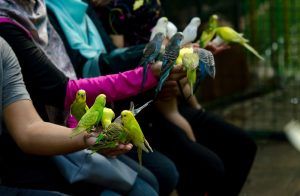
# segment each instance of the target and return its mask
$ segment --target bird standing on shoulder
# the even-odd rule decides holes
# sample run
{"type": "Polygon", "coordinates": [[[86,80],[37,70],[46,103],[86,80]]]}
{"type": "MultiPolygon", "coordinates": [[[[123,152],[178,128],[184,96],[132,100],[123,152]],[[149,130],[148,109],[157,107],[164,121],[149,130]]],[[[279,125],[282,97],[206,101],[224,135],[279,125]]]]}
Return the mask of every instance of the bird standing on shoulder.
{"type": "Polygon", "coordinates": [[[103,94],[101,94],[97,96],[94,103],[90,109],[84,114],[78,123],[78,125],[74,128],[72,133],[71,133],[70,137],[72,137],[76,136],[85,131],[89,133],[90,133],[93,128],[98,126],[98,125],[101,120],[103,114],[103,110],[105,106],[106,102],[106,96],[103,94]]]}
{"type": "Polygon", "coordinates": [[[191,43],[196,39],[198,32],[198,27],[200,26],[201,22],[200,18],[198,17],[193,17],[189,24],[186,26],[182,33],[183,33],[183,38],[181,42],[181,46],[183,46],[189,43],[191,43]]]}
{"type": "Polygon", "coordinates": [[[158,32],[154,37],[145,47],[142,58],[141,59],[139,65],[142,66],[143,66],[143,78],[141,87],[141,91],[143,90],[145,82],[146,82],[147,78],[146,79],[147,74],[147,70],[148,66],[149,63],[153,63],[160,53],[162,44],[165,37],[163,33],[162,32],[158,32]]]}
{"type": "Polygon", "coordinates": [[[143,150],[148,153],[149,152],[153,152],[153,151],[148,142],[145,138],[143,133],[139,125],[132,112],[128,110],[123,110],[121,113],[121,121],[128,135],[129,141],[133,143],[137,148],[138,158],[140,166],[142,163],[142,150],[143,150]]]}
{"type": "Polygon", "coordinates": [[[77,91],[75,99],[71,105],[70,108],[70,114],[75,117],[75,118],[78,122],[81,118],[86,112],[89,109],[87,105],[86,104],[86,91],[82,89],[81,89],[77,91]]]}

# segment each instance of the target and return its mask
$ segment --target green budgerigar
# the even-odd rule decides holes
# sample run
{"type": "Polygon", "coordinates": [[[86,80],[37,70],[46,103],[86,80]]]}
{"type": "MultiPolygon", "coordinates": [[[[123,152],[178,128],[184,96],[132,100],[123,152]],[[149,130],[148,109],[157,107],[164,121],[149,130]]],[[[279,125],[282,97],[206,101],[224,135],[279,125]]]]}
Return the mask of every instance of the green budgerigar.
{"type": "Polygon", "coordinates": [[[94,127],[98,127],[99,124],[101,120],[103,114],[103,110],[105,106],[106,102],[106,96],[103,94],[101,94],[97,96],[94,103],[90,109],[84,114],[78,123],[78,124],[74,129],[70,137],[72,137],[76,136],[85,131],[87,132],[91,132],[91,131],[94,127]]]}
{"type": "Polygon", "coordinates": [[[207,28],[202,32],[200,39],[200,46],[201,48],[205,48],[209,42],[210,41],[214,38],[215,34],[215,31],[218,26],[218,16],[215,14],[211,16],[208,22],[207,28]]]}
{"type": "Polygon", "coordinates": [[[86,91],[82,89],[81,89],[77,91],[75,99],[71,105],[70,108],[70,114],[75,117],[76,120],[79,121],[89,108],[86,104],[86,91]]]}
{"type": "Polygon", "coordinates": [[[193,95],[194,84],[196,83],[197,75],[197,69],[199,65],[199,55],[195,53],[187,53],[183,55],[182,60],[183,67],[185,68],[187,72],[187,76],[188,82],[190,86],[191,91],[191,95],[193,95]]]}
{"type": "Polygon", "coordinates": [[[102,127],[104,130],[107,129],[107,128],[111,123],[114,118],[115,118],[115,114],[113,110],[109,108],[105,107],[104,106],[103,113],[101,120],[102,127]]]}
{"type": "Polygon", "coordinates": [[[230,27],[225,26],[223,27],[217,27],[215,33],[216,31],[217,38],[220,38],[223,42],[228,43],[236,43],[240,44],[250,51],[251,52],[260,59],[263,60],[265,59],[260,55],[259,54],[255,49],[248,44],[249,42],[249,40],[245,39],[242,34],[241,34],[237,32],[233,29],[230,27]]]}
{"type": "Polygon", "coordinates": [[[114,148],[118,146],[118,144],[123,143],[123,144],[128,143],[128,134],[125,130],[122,124],[115,122],[113,122],[107,126],[107,128],[102,131],[98,136],[96,142],[93,146],[92,146],[88,148],[94,152],[100,151],[104,149],[114,148]]]}
{"type": "Polygon", "coordinates": [[[140,166],[142,163],[142,150],[143,150],[148,153],[149,152],[153,152],[153,151],[148,142],[145,138],[143,133],[136,119],[135,118],[133,113],[129,110],[123,110],[121,113],[121,121],[124,127],[126,132],[128,133],[128,137],[129,141],[133,143],[137,148],[138,158],[140,166]]]}

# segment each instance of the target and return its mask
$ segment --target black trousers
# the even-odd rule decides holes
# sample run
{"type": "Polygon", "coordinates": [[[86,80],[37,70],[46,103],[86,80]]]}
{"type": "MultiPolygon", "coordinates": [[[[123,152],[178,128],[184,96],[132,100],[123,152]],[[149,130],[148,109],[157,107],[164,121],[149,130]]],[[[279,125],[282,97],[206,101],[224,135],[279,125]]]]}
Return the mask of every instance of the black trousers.
{"type": "Polygon", "coordinates": [[[215,195],[222,196],[231,196],[238,195],[248,175],[255,157],[257,148],[255,142],[249,137],[245,131],[224,121],[220,118],[208,112],[201,110],[196,110],[186,105],[181,105],[179,109],[181,113],[190,123],[196,136],[197,142],[192,142],[180,128],[167,120],[154,109],[149,109],[137,118],[143,119],[142,124],[142,128],[148,140],[154,147],[168,156],[173,160],[177,167],[180,176],[179,183],[177,188],[180,195],[188,196],[189,195],[203,195],[206,191],[211,196],[215,195]]]}

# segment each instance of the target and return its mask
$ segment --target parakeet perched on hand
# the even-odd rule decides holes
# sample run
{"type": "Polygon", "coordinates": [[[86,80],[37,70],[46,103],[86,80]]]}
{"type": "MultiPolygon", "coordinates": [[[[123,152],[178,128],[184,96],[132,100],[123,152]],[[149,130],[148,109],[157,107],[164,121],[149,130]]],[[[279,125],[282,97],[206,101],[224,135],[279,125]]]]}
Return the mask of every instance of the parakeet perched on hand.
{"type": "Polygon", "coordinates": [[[162,87],[167,79],[174,65],[179,54],[180,48],[180,42],[181,42],[183,38],[183,34],[181,32],[177,32],[171,39],[168,43],[166,47],[165,52],[162,59],[162,64],[160,76],[160,81],[159,79],[158,85],[155,91],[155,98],[160,91],[161,91],[162,87]]]}
{"type": "Polygon", "coordinates": [[[81,118],[86,112],[89,109],[87,105],[86,104],[86,91],[82,89],[81,89],[77,91],[75,100],[73,102],[70,107],[70,114],[74,116],[77,121],[79,121],[81,118]]]}
{"type": "Polygon", "coordinates": [[[113,110],[109,108],[105,107],[104,106],[103,113],[101,120],[102,128],[105,129],[110,125],[112,121],[115,117],[115,114],[113,110]]]}
{"type": "Polygon", "coordinates": [[[176,60],[176,65],[182,65],[183,61],[182,63],[182,58],[184,54],[189,53],[193,53],[193,51],[194,51],[192,47],[183,47],[185,48],[181,48],[178,56],[176,60]]]}
{"type": "Polygon", "coordinates": [[[170,39],[175,35],[176,32],[177,34],[177,27],[170,21],[168,21],[167,28],[167,38],[170,39]]]}
{"type": "Polygon", "coordinates": [[[143,77],[141,89],[142,91],[147,78],[146,79],[147,74],[148,63],[153,63],[160,53],[162,44],[165,37],[163,33],[159,32],[154,36],[154,37],[145,47],[142,58],[141,59],[139,65],[142,66],[143,66],[143,77]]]}
{"type": "Polygon", "coordinates": [[[162,17],[160,18],[159,18],[156,24],[151,31],[153,32],[151,32],[150,41],[151,41],[157,33],[161,32],[166,38],[167,33],[167,29],[168,19],[167,17],[162,17]]]}
{"type": "Polygon", "coordinates": [[[129,141],[133,143],[137,148],[138,158],[140,166],[142,163],[142,150],[143,150],[148,153],[149,152],[154,152],[145,138],[143,133],[139,125],[132,112],[128,110],[123,110],[121,113],[121,121],[125,129],[125,130],[128,134],[129,141]]]}
{"type": "Polygon", "coordinates": [[[215,14],[211,16],[208,22],[207,28],[202,32],[200,39],[200,46],[201,48],[205,48],[209,42],[213,39],[215,35],[215,31],[218,26],[218,16],[215,14]]]}
{"type": "Polygon", "coordinates": [[[186,26],[182,33],[183,33],[183,38],[181,42],[181,46],[183,46],[189,43],[191,43],[196,39],[198,31],[198,27],[200,26],[201,22],[200,18],[198,17],[193,17],[189,24],[186,26]]]}
{"type": "Polygon", "coordinates": [[[77,136],[79,134],[85,131],[87,132],[91,132],[91,131],[95,126],[96,128],[101,120],[103,114],[103,110],[105,106],[106,102],[106,96],[103,94],[101,94],[97,96],[94,103],[90,109],[84,114],[78,123],[78,124],[74,129],[70,136],[71,137],[77,136]]]}
{"type": "Polygon", "coordinates": [[[215,78],[216,70],[214,58],[212,53],[209,51],[205,49],[199,48],[200,49],[195,49],[195,52],[198,53],[200,61],[199,71],[200,71],[202,78],[203,78],[208,74],[210,77],[215,78]]]}
{"type": "Polygon", "coordinates": [[[128,134],[125,130],[122,124],[116,122],[112,122],[112,123],[108,125],[108,127],[101,132],[98,136],[96,141],[94,145],[88,148],[94,152],[100,151],[104,149],[115,148],[120,144],[125,144],[129,142],[128,139],[128,134]]]}
{"type": "Polygon", "coordinates": [[[251,52],[257,57],[262,60],[264,60],[264,58],[260,55],[259,54],[255,49],[248,44],[249,40],[245,39],[242,34],[241,34],[237,32],[233,29],[230,27],[225,26],[223,27],[217,27],[215,31],[217,36],[222,39],[225,43],[236,43],[240,44],[250,51],[251,52]]]}
{"type": "Polygon", "coordinates": [[[191,91],[191,95],[193,95],[194,84],[196,83],[197,75],[197,70],[199,63],[199,55],[195,53],[187,53],[183,55],[182,59],[182,63],[187,72],[187,76],[188,82],[190,86],[191,91]]]}

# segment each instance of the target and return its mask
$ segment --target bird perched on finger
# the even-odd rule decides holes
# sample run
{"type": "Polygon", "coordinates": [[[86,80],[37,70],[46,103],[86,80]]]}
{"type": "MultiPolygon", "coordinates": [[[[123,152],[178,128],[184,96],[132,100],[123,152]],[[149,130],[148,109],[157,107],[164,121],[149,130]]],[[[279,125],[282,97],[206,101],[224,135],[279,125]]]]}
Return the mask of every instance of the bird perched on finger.
{"type": "Polygon", "coordinates": [[[193,17],[190,22],[185,28],[182,33],[183,33],[183,37],[184,37],[181,42],[181,46],[183,46],[189,43],[191,43],[196,39],[198,32],[198,27],[200,26],[201,22],[200,18],[198,17],[193,17]]]}
{"type": "Polygon", "coordinates": [[[177,34],[177,30],[178,31],[176,26],[170,21],[168,21],[167,26],[167,38],[170,39],[175,35],[176,32],[177,34]]]}
{"type": "Polygon", "coordinates": [[[146,79],[147,74],[147,70],[148,66],[149,63],[153,63],[160,53],[162,44],[165,37],[163,33],[162,32],[158,32],[150,42],[146,45],[144,50],[143,55],[139,63],[139,65],[143,67],[143,78],[141,87],[141,91],[143,90],[145,82],[146,82],[147,78],[146,79]]]}
{"type": "Polygon", "coordinates": [[[162,64],[160,76],[160,81],[159,79],[158,85],[155,91],[155,98],[160,91],[161,91],[162,87],[167,79],[174,65],[179,54],[180,48],[180,44],[183,38],[183,33],[181,32],[177,32],[170,40],[167,45],[165,49],[165,52],[162,58],[162,64]]]}
{"type": "Polygon", "coordinates": [[[81,118],[86,112],[89,108],[86,103],[86,91],[82,89],[81,89],[77,91],[75,99],[72,103],[70,107],[70,114],[75,117],[75,118],[78,122],[81,118]]]}
{"type": "Polygon", "coordinates": [[[94,103],[90,109],[84,114],[78,123],[78,124],[73,130],[73,131],[70,136],[71,138],[78,135],[83,132],[85,131],[89,133],[91,132],[93,128],[98,126],[101,120],[103,114],[103,110],[105,106],[106,102],[106,96],[103,94],[101,94],[97,96],[94,103]]]}
{"type": "Polygon", "coordinates": [[[224,27],[217,27],[215,30],[216,35],[224,42],[227,43],[237,43],[243,46],[251,52],[257,57],[262,60],[264,60],[264,59],[253,47],[248,44],[249,42],[250,41],[246,39],[242,36],[244,35],[237,32],[233,29],[232,28],[227,26],[222,26],[224,27]]]}
{"type": "Polygon", "coordinates": [[[146,140],[142,131],[139,125],[132,112],[128,110],[123,110],[121,113],[121,120],[123,126],[124,126],[126,133],[127,131],[128,137],[130,142],[137,147],[137,149],[139,164],[142,165],[142,151],[149,152],[153,152],[153,151],[147,140],[146,140]]]}
{"type": "Polygon", "coordinates": [[[167,29],[168,19],[167,17],[163,17],[159,18],[156,24],[152,29],[151,31],[150,42],[153,39],[156,34],[160,32],[163,33],[163,34],[166,38],[167,33],[167,29]]]}

